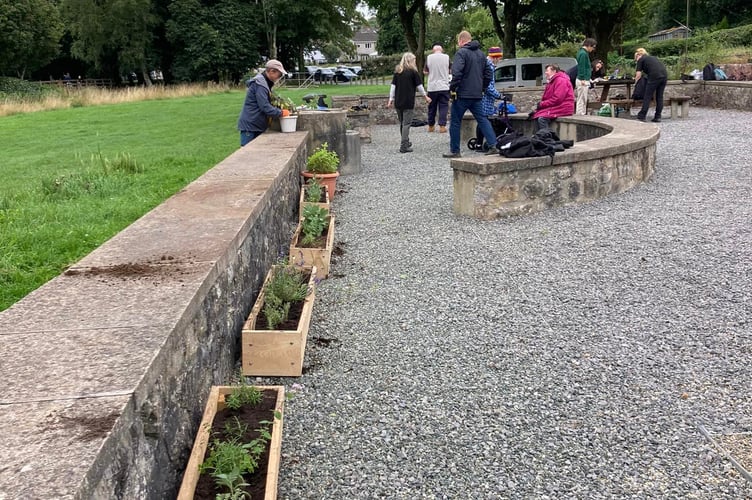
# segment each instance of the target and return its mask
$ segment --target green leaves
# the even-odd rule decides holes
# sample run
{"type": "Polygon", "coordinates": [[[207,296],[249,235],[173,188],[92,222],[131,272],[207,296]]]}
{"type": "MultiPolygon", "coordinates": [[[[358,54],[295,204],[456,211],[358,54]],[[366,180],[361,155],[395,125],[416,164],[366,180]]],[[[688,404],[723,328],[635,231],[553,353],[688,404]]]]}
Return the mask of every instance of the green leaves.
{"type": "Polygon", "coordinates": [[[299,243],[304,247],[313,245],[323,234],[324,230],[328,227],[329,219],[328,220],[329,212],[324,208],[317,205],[305,205],[303,212],[303,218],[301,222],[301,226],[302,237],[299,243]]]}

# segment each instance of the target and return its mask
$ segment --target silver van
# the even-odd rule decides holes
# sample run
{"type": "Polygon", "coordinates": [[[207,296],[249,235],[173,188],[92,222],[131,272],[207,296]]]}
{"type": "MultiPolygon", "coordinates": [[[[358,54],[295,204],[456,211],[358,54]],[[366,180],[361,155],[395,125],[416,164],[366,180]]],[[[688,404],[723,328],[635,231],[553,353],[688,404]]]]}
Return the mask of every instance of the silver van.
{"type": "Polygon", "coordinates": [[[524,87],[539,86],[545,83],[544,70],[547,64],[555,64],[565,71],[577,64],[576,59],[569,57],[529,57],[525,58],[508,59],[500,61],[496,66],[494,77],[495,77],[495,88],[500,89],[515,87],[524,87]]]}

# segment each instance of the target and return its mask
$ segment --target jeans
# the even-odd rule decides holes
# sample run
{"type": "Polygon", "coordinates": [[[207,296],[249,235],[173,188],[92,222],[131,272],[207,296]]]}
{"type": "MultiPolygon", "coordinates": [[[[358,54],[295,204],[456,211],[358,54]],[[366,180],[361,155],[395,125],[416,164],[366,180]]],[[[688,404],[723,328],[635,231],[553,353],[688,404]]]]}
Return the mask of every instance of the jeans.
{"type": "Polygon", "coordinates": [[[551,118],[539,117],[536,120],[536,131],[541,130],[550,129],[550,126],[551,122],[555,119],[551,118]]]}
{"type": "Polygon", "coordinates": [[[668,80],[664,78],[656,81],[652,81],[648,79],[645,90],[642,107],[638,114],[638,118],[645,119],[651,103],[654,92],[655,94],[655,100],[656,104],[654,117],[660,119],[661,117],[663,106],[663,97],[665,88],[668,80]]]}
{"type": "Polygon", "coordinates": [[[261,132],[240,131],[240,143],[241,147],[245,146],[247,144],[260,135],[261,135],[262,132],[261,132]]]}
{"type": "Polygon", "coordinates": [[[410,108],[411,109],[396,109],[397,115],[399,120],[400,126],[401,139],[400,150],[406,150],[409,146],[409,132],[412,124],[412,120],[414,115],[414,109],[410,108]]]}
{"type": "Polygon", "coordinates": [[[496,143],[496,137],[492,126],[488,119],[483,113],[481,99],[475,99],[459,98],[452,103],[451,112],[451,118],[449,131],[450,135],[450,153],[460,153],[460,140],[462,119],[466,111],[470,110],[476,121],[489,147],[495,147],[496,143]]]}
{"type": "Polygon", "coordinates": [[[428,125],[433,127],[436,123],[436,114],[438,109],[438,124],[441,126],[445,126],[447,122],[448,105],[450,96],[449,90],[444,91],[433,91],[427,93],[431,100],[431,101],[428,105],[428,125]]]}

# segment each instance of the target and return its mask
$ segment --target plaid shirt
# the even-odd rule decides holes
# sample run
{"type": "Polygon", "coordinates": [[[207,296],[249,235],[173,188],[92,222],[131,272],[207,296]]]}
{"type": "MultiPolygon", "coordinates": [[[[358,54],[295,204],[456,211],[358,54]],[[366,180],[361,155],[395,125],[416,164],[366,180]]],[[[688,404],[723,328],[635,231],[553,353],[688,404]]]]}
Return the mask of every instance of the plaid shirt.
{"type": "Polygon", "coordinates": [[[492,69],[492,76],[488,87],[484,92],[481,103],[482,107],[482,111],[485,116],[490,116],[496,114],[495,100],[501,98],[500,93],[496,90],[495,86],[494,71],[495,67],[491,61],[487,59],[487,65],[492,69]]]}

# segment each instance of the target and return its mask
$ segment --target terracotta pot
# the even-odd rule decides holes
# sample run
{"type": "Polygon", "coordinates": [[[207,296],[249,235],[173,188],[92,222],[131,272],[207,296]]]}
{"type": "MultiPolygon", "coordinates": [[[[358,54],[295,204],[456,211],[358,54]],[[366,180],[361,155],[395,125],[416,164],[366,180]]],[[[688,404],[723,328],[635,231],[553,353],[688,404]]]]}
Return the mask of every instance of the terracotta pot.
{"type": "Polygon", "coordinates": [[[330,200],[334,198],[336,187],[336,183],[337,179],[340,174],[337,172],[330,174],[316,174],[305,171],[302,174],[304,178],[309,179],[314,177],[318,179],[321,184],[327,186],[330,200]]]}

